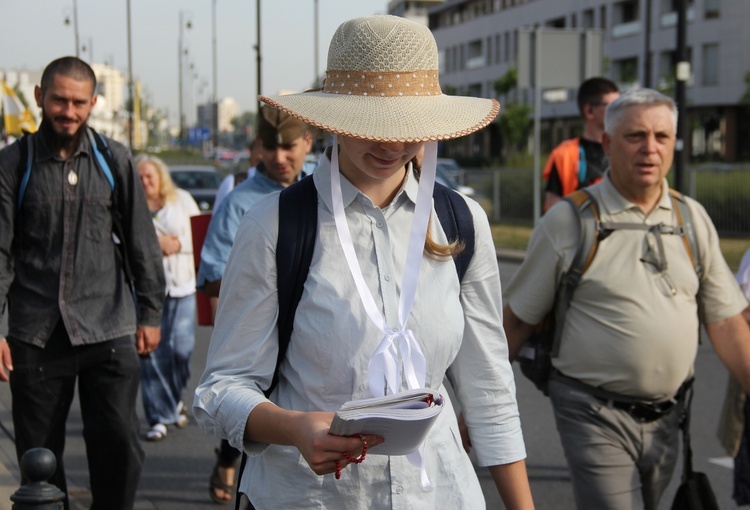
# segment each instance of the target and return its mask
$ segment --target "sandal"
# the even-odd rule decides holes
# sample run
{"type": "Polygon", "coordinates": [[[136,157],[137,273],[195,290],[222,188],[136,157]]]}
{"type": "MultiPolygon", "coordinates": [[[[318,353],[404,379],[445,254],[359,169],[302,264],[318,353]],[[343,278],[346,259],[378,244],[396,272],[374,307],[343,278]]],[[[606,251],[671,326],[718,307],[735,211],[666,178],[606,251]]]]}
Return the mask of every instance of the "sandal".
{"type": "Polygon", "coordinates": [[[167,434],[167,428],[164,424],[160,423],[155,423],[151,428],[146,434],[146,438],[148,441],[155,442],[163,440],[167,434]]]}
{"type": "Polygon", "coordinates": [[[219,450],[215,450],[217,457],[217,461],[212,472],[209,483],[209,495],[213,502],[217,504],[229,504],[232,500],[234,496],[234,482],[228,484],[224,482],[219,469],[232,469],[232,466],[226,467],[221,467],[219,464],[219,450]],[[216,492],[218,490],[222,491],[230,495],[230,499],[224,499],[218,496],[216,492]]]}

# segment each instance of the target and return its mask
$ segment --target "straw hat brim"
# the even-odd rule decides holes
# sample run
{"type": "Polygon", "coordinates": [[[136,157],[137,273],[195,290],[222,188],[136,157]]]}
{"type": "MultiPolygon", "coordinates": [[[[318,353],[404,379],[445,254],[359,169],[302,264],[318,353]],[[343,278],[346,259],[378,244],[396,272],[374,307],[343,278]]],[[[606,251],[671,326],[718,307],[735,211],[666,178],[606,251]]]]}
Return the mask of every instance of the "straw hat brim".
{"type": "Polygon", "coordinates": [[[273,107],[283,110],[309,124],[329,132],[356,138],[377,141],[421,142],[451,139],[467,135],[486,127],[500,112],[500,104],[494,99],[441,95],[413,97],[382,97],[333,94],[320,91],[302,93],[272,97],[260,96],[260,100],[273,107]]]}

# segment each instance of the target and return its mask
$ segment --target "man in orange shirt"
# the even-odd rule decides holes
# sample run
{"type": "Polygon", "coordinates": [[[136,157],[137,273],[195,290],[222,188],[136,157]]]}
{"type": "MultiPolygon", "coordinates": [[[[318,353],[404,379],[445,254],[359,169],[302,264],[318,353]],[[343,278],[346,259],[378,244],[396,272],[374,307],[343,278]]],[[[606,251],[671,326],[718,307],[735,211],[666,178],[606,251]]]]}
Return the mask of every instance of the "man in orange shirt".
{"type": "Polygon", "coordinates": [[[619,97],[620,93],[616,84],[606,78],[594,77],[583,82],[578,91],[577,102],[584,121],[584,130],[582,136],[564,141],[553,150],[548,159],[542,176],[547,183],[545,190],[544,211],[546,211],[563,197],[579,189],[599,181],[603,176],[605,168],[604,153],[601,143],[604,127],[604,114],[607,105],[619,97]]]}

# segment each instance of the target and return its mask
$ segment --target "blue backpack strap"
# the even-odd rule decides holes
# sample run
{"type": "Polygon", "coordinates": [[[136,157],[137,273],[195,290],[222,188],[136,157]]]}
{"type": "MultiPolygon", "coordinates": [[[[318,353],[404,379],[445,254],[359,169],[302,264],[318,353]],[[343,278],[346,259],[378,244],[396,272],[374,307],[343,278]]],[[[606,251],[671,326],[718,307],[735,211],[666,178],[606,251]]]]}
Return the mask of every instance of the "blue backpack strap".
{"type": "Polygon", "coordinates": [[[27,188],[31,173],[34,150],[30,135],[25,135],[18,140],[20,153],[19,166],[22,170],[20,183],[17,195],[17,209],[19,211],[27,188]]]}
{"type": "Polygon", "coordinates": [[[579,169],[578,173],[579,189],[584,187],[585,185],[587,174],[587,163],[585,150],[581,139],[579,137],[579,169]]]}
{"type": "Polygon", "coordinates": [[[95,160],[97,165],[102,172],[109,183],[112,190],[115,190],[115,180],[111,168],[113,165],[113,158],[107,142],[104,138],[91,128],[87,128],[87,133],[95,160]]]}
{"type": "Polygon", "coordinates": [[[475,235],[473,217],[466,201],[456,192],[436,182],[433,191],[434,206],[439,220],[447,238],[450,243],[457,241],[463,244],[463,249],[454,259],[459,280],[461,283],[475,251],[475,235]]]}

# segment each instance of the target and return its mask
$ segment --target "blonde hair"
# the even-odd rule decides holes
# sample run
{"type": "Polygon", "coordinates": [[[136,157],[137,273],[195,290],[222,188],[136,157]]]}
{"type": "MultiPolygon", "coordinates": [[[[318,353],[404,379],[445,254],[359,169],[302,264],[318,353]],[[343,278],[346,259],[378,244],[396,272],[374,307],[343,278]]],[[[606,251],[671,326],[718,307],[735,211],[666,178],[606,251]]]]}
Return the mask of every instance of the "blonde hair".
{"type": "MultiPolygon", "coordinates": [[[[446,245],[440,244],[432,238],[430,225],[429,224],[425,241],[424,253],[430,258],[442,261],[449,260],[459,255],[465,248],[463,241],[456,240],[446,245]]],[[[421,166],[416,155],[411,161],[414,174],[418,180],[421,175],[421,166]]]]}
{"type": "Polygon", "coordinates": [[[135,157],[135,164],[137,168],[144,164],[149,163],[153,165],[159,175],[160,183],[159,195],[163,203],[175,201],[176,199],[176,186],[173,181],[166,163],[158,157],[143,153],[141,153],[135,157]]]}

